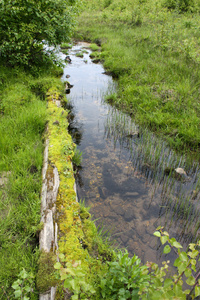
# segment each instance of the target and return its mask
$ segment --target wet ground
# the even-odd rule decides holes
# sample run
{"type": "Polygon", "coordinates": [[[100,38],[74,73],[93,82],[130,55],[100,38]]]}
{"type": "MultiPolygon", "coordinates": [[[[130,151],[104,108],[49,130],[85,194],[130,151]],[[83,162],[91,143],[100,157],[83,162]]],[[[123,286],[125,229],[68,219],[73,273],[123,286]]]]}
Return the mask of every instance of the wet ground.
{"type": "MultiPolygon", "coordinates": [[[[78,199],[85,199],[85,205],[91,207],[90,211],[97,225],[104,226],[105,230],[110,230],[113,238],[121,248],[126,247],[130,254],[136,253],[144,262],[149,261],[159,262],[161,259],[162,247],[153,233],[159,225],[164,226],[166,231],[184,245],[197,239],[200,235],[199,204],[199,163],[192,162],[188,163],[186,158],[177,156],[160,141],[146,130],[138,128],[130,117],[120,112],[105,102],[105,96],[115,90],[115,83],[110,76],[106,75],[101,64],[94,64],[89,57],[90,51],[87,44],[83,43],[74,46],[70,51],[69,55],[72,61],[64,69],[63,80],[68,80],[73,86],[67,96],[70,100],[71,118],[70,129],[74,140],[82,152],[82,168],[79,172],[77,179],[78,199]],[[183,179],[173,175],[173,173],[168,174],[165,169],[183,167],[187,174],[183,179]],[[81,58],[76,56],[79,51],[86,48],[87,53],[81,58]]],[[[168,255],[168,259],[173,258],[173,253],[168,255]]]]}

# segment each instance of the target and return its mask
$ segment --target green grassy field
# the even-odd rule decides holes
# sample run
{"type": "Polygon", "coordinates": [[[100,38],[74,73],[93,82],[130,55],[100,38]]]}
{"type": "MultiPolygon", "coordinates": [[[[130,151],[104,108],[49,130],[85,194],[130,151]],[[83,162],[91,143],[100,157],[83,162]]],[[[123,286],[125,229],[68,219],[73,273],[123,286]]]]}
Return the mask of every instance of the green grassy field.
{"type": "Polygon", "coordinates": [[[194,151],[198,153],[200,142],[200,108],[199,98],[200,76],[200,20],[199,16],[200,4],[196,1],[177,1],[167,0],[163,1],[141,0],[130,1],[112,0],[89,0],[85,5],[79,21],[75,38],[91,41],[101,45],[101,58],[107,71],[111,73],[118,83],[117,95],[111,95],[114,104],[130,113],[136,122],[165,137],[170,145],[179,150],[194,151]],[[173,10],[168,8],[173,7],[173,3],[177,4],[173,10]],[[183,5],[188,2],[188,6],[183,5]]]}
{"type": "Polygon", "coordinates": [[[49,69],[49,73],[38,74],[35,77],[17,68],[8,68],[1,66],[0,71],[0,184],[0,267],[0,280],[1,284],[0,293],[0,299],[14,299],[14,289],[11,287],[14,281],[18,279],[19,274],[24,267],[32,282],[30,285],[33,290],[31,299],[38,299],[38,295],[35,288],[34,280],[32,280],[30,274],[34,277],[37,271],[37,263],[39,252],[40,208],[41,203],[40,196],[41,185],[42,183],[41,174],[43,158],[44,130],[47,122],[45,94],[50,86],[56,86],[61,89],[62,84],[60,80],[53,77],[53,69],[49,69]]]}

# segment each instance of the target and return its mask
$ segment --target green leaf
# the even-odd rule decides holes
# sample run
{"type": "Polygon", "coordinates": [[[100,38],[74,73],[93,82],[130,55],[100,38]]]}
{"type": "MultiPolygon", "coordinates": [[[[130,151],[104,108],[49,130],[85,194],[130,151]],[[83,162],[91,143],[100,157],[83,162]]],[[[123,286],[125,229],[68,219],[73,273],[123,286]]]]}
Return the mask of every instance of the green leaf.
{"type": "Polygon", "coordinates": [[[164,230],[163,235],[164,235],[169,237],[169,233],[165,231],[164,230]]]}
{"type": "Polygon", "coordinates": [[[164,282],[164,288],[167,288],[171,286],[172,284],[173,286],[173,281],[171,279],[167,278],[164,282]]]}
{"type": "Polygon", "coordinates": [[[20,273],[20,277],[24,279],[26,279],[28,276],[27,272],[26,272],[24,268],[20,273]]]}
{"type": "Polygon", "coordinates": [[[70,288],[71,287],[68,279],[67,278],[64,282],[64,288],[70,288]]]}
{"type": "Polygon", "coordinates": [[[196,266],[196,262],[197,263],[195,259],[191,259],[190,261],[191,265],[196,266]]]}
{"type": "Polygon", "coordinates": [[[171,252],[171,249],[169,245],[166,245],[164,248],[163,253],[166,254],[167,254],[171,252]]]}
{"type": "Polygon", "coordinates": [[[195,286],[195,297],[199,296],[200,294],[200,287],[199,286],[195,286]]]}
{"type": "Polygon", "coordinates": [[[60,262],[56,262],[54,265],[55,270],[56,269],[60,269],[62,266],[60,262]]]}
{"type": "Polygon", "coordinates": [[[195,248],[196,244],[192,243],[189,244],[189,249],[194,250],[195,250],[195,248]]]}
{"type": "Polygon", "coordinates": [[[162,244],[164,244],[168,241],[168,237],[166,236],[161,236],[161,238],[160,239],[162,244]]]}
{"type": "MultiPolygon", "coordinates": [[[[174,291],[177,296],[180,297],[183,292],[182,290],[182,286],[179,284],[175,284],[174,287],[174,291]]],[[[183,298],[178,298],[181,299],[183,298]]],[[[185,297],[184,298],[185,300],[185,297]]]]}
{"type": "Polygon", "coordinates": [[[186,269],[185,272],[185,276],[187,277],[191,276],[192,272],[191,269],[186,269]]]}
{"type": "Polygon", "coordinates": [[[156,231],[152,234],[157,237],[161,237],[161,233],[158,231],[156,231]]]}
{"type": "Polygon", "coordinates": [[[191,269],[195,272],[196,272],[196,266],[195,265],[191,265],[191,269]]]}
{"type": "Polygon", "coordinates": [[[181,252],[179,256],[179,257],[181,260],[182,261],[186,261],[187,262],[188,261],[188,257],[186,253],[185,252],[181,252]]]}
{"type": "Polygon", "coordinates": [[[188,252],[188,254],[191,258],[195,258],[199,253],[199,251],[198,250],[194,250],[190,252],[188,252]]]}
{"type": "Polygon", "coordinates": [[[195,278],[192,276],[190,276],[186,281],[187,284],[193,286],[195,283],[195,278]]]}
{"type": "Polygon", "coordinates": [[[158,291],[154,291],[152,297],[153,295],[152,299],[155,300],[161,300],[162,298],[162,293],[158,291]]]}
{"type": "Polygon", "coordinates": [[[59,257],[62,262],[65,260],[65,255],[62,253],[61,254],[60,252],[59,257]]]}
{"type": "Polygon", "coordinates": [[[74,291],[77,291],[78,288],[76,283],[75,279],[70,280],[69,282],[71,286],[74,291]]]}
{"type": "Polygon", "coordinates": [[[31,292],[31,290],[32,290],[30,286],[27,286],[26,285],[25,290],[27,293],[31,292]]]}
{"type": "Polygon", "coordinates": [[[69,275],[65,273],[62,273],[60,279],[63,280],[67,279],[69,275]]]}
{"type": "Polygon", "coordinates": [[[179,257],[175,260],[174,265],[176,267],[180,266],[178,265],[181,264],[182,261],[179,257]]]}
{"type": "Polygon", "coordinates": [[[176,248],[183,248],[181,244],[176,241],[172,243],[172,246],[176,248]]]}
{"type": "Polygon", "coordinates": [[[78,274],[81,278],[82,273],[80,272],[75,272],[74,269],[73,269],[69,267],[69,268],[66,269],[66,272],[73,276],[78,276],[78,274]]]}
{"type": "Polygon", "coordinates": [[[181,262],[178,266],[179,274],[180,274],[186,270],[187,268],[187,262],[181,262]]]}
{"type": "Polygon", "coordinates": [[[172,239],[169,239],[170,244],[171,242],[171,246],[175,241],[176,243],[176,239],[175,238],[171,238],[172,239]]]}
{"type": "Polygon", "coordinates": [[[21,297],[22,291],[21,290],[17,290],[14,292],[15,298],[17,298],[21,297]]]}
{"type": "Polygon", "coordinates": [[[17,282],[16,280],[12,285],[12,288],[16,290],[19,289],[20,289],[20,287],[18,283],[17,282]]]}
{"type": "Polygon", "coordinates": [[[158,226],[156,229],[157,231],[163,228],[164,227],[158,226]]]}

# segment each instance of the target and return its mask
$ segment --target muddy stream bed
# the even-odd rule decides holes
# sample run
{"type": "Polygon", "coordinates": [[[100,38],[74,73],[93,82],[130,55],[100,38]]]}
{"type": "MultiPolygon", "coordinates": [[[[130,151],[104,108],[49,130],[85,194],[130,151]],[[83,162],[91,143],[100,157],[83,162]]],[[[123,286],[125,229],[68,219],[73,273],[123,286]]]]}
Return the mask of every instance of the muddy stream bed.
{"type": "MultiPolygon", "coordinates": [[[[159,225],[164,226],[171,236],[176,238],[185,247],[189,242],[197,240],[200,234],[199,203],[199,165],[195,162],[190,162],[184,157],[178,156],[166,147],[165,143],[158,139],[146,130],[139,128],[129,116],[119,111],[105,102],[105,96],[115,91],[115,83],[110,76],[106,75],[102,65],[93,63],[89,56],[91,52],[86,43],[78,43],[69,52],[71,62],[65,66],[62,80],[68,80],[72,87],[67,98],[71,100],[69,105],[71,120],[69,128],[76,146],[82,153],[82,163],[76,181],[78,198],[85,200],[85,205],[91,207],[90,211],[97,226],[104,226],[104,230],[109,230],[112,238],[119,247],[128,249],[130,255],[136,254],[141,258],[142,262],[153,261],[158,263],[165,258],[162,254],[162,247],[157,238],[152,235],[159,225]],[[173,171],[177,168],[183,168],[187,175],[178,175],[173,171]],[[86,50],[82,58],[76,55],[84,49],[86,50]]],[[[173,259],[173,252],[167,255],[167,259],[173,259]]]]}

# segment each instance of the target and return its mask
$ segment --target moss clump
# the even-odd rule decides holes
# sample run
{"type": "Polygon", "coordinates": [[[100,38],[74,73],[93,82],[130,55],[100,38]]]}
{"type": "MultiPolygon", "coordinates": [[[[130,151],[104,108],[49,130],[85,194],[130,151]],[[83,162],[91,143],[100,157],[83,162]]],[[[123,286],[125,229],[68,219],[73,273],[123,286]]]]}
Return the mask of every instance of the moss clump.
{"type": "Polygon", "coordinates": [[[52,252],[50,252],[48,253],[43,250],[40,255],[40,257],[38,263],[38,271],[36,279],[36,283],[38,291],[41,293],[43,293],[49,290],[51,287],[56,285],[57,283],[55,276],[54,264],[56,263],[57,259],[56,255],[52,252]]]}

